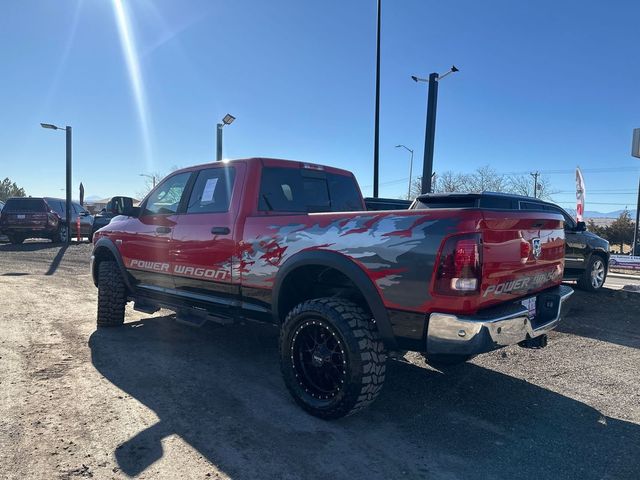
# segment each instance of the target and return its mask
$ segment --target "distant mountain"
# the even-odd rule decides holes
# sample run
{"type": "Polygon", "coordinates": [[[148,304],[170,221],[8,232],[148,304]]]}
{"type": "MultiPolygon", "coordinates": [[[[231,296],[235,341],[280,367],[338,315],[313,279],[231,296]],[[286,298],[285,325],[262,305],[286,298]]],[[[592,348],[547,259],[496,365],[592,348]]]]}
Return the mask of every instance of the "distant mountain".
{"type": "MultiPolygon", "coordinates": [[[[584,216],[586,219],[593,218],[617,218],[625,210],[621,209],[614,211],[609,212],[589,211],[585,211],[584,216]]],[[[632,219],[635,219],[636,210],[634,209],[628,211],[632,219]]],[[[575,216],[575,209],[565,209],[569,213],[575,216]]]]}
{"type": "Polygon", "coordinates": [[[85,197],[85,201],[88,202],[93,202],[99,200],[101,200],[103,197],[96,195],[90,195],[85,197]]]}

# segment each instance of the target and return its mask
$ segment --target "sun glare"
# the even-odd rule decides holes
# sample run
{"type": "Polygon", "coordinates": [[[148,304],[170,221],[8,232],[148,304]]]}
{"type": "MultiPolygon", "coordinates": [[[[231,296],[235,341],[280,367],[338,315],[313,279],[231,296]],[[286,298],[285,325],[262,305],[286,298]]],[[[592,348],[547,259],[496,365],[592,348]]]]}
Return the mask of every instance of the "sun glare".
{"type": "Polygon", "coordinates": [[[139,56],[130,22],[128,13],[122,0],[112,0],[117,25],[121,44],[126,63],[132,90],[136,105],[137,113],[142,134],[147,167],[149,169],[153,167],[147,106],[142,73],[140,67],[139,56]]]}

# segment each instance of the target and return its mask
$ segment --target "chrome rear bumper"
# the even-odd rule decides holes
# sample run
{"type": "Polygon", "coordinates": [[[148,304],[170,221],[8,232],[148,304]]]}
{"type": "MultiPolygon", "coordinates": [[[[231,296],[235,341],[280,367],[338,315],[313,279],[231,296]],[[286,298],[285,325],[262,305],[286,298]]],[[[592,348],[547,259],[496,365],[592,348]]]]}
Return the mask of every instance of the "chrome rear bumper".
{"type": "Polygon", "coordinates": [[[442,313],[433,313],[429,316],[426,351],[431,354],[475,355],[518,343],[545,334],[554,329],[561,319],[563,303],[573,294],[573,288],[563,285],[537,293],[536,309],[537,313],[534,319],[529,318],[528,310],[522,304],[516,303],[489,309],[475,316],[465,317],[442,313]]]}

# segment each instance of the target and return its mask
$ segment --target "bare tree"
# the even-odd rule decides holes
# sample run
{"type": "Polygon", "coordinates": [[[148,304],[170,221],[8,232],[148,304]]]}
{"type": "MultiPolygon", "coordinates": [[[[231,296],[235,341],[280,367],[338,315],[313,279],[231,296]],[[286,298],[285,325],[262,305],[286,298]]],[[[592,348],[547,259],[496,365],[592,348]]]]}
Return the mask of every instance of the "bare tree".
{"type": "MultiPolygon", "coordinates": [[[[444,192],[480,193],[486,191],[511,193],[529,196],[533,196],[534,181],[526,175],[514,176],[507,176],[499,173],[489,165],[485,165],[470,173],[463,173],[448,171],[436,175],[432,190],[437,193],[444,192]]],[[[543,176],[538,176],[538,198],[549,200],[553,193],[549,179],[543,176]]],[[[414,198],[421,193],[421,176],[412,181],[411,192],[411,197],[414,198]]]]}
{"type": "Polygon", "coordinates": [[[179,169],[179,166],[174,165],[168,170],[170,172],[164,173],[157,171],[150,174],[144,177],[144,187],[140,190],[137,193],[139,199],[143,199],[154,187],[154,181],[156,185],[169,174],[179,169]]]}
{"type": "MultiPolygon", "coordinates": [[[[511,193],[534,197],[534,179],[527,175],[520,175],[518,176],[512,176],[508,177],[509,187],[508,191],[511,193]]],[[[538,193],[536,197],[549,200],[551,196],[555,193],[551,188],[550,179],[541,175],[538,178],[538,193]]]]}

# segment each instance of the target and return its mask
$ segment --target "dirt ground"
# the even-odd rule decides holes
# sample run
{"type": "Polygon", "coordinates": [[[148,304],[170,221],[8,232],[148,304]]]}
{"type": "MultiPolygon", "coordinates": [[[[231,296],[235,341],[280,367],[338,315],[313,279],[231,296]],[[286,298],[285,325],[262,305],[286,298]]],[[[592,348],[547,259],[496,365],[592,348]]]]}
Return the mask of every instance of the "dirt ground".
{"type": "Polygon", "coordinates": [[[175,323],[167,311],[148,316],[129,310],[125,328],[95,330],[96,292],[89,275],[90,245],[60,247],[45,243],[28,243],[21,246],[0,245],[0,479],[141,478],[330,479],[415,478],[444,479],[640,479],[640,294],[606,289],[595,296],[577,292],[570,301],[570,313],[544,350],[526,350],[514,347],[483,355],[464,365],[443,372],[429,368],[414,353],[388,363],[387,384],[375,405],[358,415],[330,423],[311,417],[293,404],[280,377],[275,328],[261,325],[204,326],[201,330],[175,323]]]}

